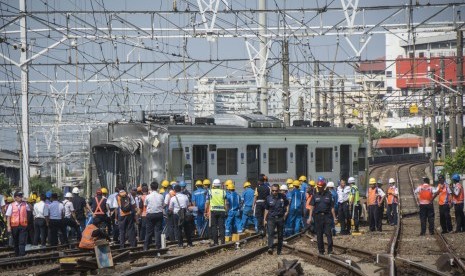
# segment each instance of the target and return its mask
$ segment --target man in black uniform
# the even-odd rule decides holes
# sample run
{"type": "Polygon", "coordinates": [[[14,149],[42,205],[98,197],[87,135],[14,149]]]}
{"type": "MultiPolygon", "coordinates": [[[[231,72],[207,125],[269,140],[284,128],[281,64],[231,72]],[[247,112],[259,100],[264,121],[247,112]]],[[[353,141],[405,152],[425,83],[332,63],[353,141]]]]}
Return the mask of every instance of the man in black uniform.
{"type": "Polygon", "coordinates": [[[264,221],[265,203],[266,199],[270,194],[270,189],[264,185],[262,181],[260,179],[257,183],[257,187],[255,191],[254,204],[255,208],[254,210],[254,214],[257,220],[258,224],[258,232],[264,237],[265,234],[264,229],[264,221]]]}
{"type": "Polygon", "coordinates": [[[331,225],[333,217],[336,224],[337,222],[337,218],[335,214],[334,205],[334,201],[330,191],[325,189],[326,184],[325,180],[320,180],[317,184],[317,188],[310,202],[310,216],[307,222],[310,224],[313,217],[315,221],[315,225],[317,236],[318,247],[319,253],[323,255],[325,251],[324,247],[323,234],[327,235],[328,245],[328,254],[332,253],[333,246],[331,225]]]}
{"type": "Polygon", "coordinates": [[[277,229],[278,241],[277,250],[277,254],[280,255],[282,250],[283,240],[284,225],[286,218],[288,214],[288,209],[289,203],[287,197],[283,194],[279,192],[279,184],[273,184],[271,188],[271,195],[267,196],[265,203],[265,210],[263,224],[267,226],[268,244],[268,253],[273,255],[273,249],[275,229],[277,229]]]}

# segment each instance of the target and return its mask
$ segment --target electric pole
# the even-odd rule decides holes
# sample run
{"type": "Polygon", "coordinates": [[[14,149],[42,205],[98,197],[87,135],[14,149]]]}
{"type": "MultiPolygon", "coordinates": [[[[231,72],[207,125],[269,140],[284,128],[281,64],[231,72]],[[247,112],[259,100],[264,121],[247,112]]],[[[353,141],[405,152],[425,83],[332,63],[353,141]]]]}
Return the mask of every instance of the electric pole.
{"type": "Polygon", "coordinates": [[[285,126],[290,126],[290,101],[289,80],[289,61],[288,42],[286,38],[283,41],[282,49],[283,59],[283,93],[282,97],[283,105],[283,114],[284,122],[285,126]]]}

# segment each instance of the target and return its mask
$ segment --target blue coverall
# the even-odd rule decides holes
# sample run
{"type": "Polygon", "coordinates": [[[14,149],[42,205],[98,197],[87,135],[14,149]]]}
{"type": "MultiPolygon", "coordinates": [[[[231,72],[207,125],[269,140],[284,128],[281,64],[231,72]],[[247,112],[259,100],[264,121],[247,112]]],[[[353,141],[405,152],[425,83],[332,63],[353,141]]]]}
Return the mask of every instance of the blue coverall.
{"type": "Polygon", "coordinates": [[[250,219],[253,223],[255,228],[255,231],[258,232],[258,223],[256,218],[253,213],[254,191],[251,187],[247,187],[242,194],[243,204],[243,210],[241,224],[240,231],[238,228],[238,232],[242,232],[246,229],[250,219]]]}
{"type": "MultiPolygon", "coordinates": [[[[288,228],[288,236],[292,235],[296,233],[300,232],[302,221],[302,205],[303,201],[302,200],[302,196],[301,192],[299,188],[294,188],[291,192],[289,192],[290,196],[289,215],[290,218],[288,228]]],[[[289,194],[288,197],[289,199],[289,194]]]]}
{"type": "Polygon", "coordinates": [[[304,227],[307,227],[307,220],[309,216],[309,209],[308,211],[305,207],[306,199],[307,188],[308,190],[309,184],[305,181],[304,180],[301,184],[300,189],[302,201],[302,215],[303,213],[302,223],[304,227]]]}
{"type": "Polygon", "coordinates": [[[205,224],[205,219],[204,214],[205,210],[205,206],[207,191],[202,187],[198,187],[194,192],[192,196],[192,201],[198,209],[197,215],[195,218],[195,223],[197,231],[197,235],[198,233],[199,237],[205,224]]]}
{"type": "Polygon", "coordinates": [[[225,236],[231,236],[234,231],[240,229],[241,225],[240,206],[241,199],[239,194],[238,193],[234,191],[230,191],[226,196],[226,200],[227,200],[229,206],[228,215],[225,224],[225,236]]]}

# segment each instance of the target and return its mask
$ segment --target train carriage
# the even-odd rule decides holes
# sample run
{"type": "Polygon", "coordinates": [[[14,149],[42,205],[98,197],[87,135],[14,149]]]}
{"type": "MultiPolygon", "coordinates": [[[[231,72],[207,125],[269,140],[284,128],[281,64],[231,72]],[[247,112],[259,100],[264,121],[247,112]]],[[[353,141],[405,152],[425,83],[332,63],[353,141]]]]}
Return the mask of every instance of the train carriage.
{"type": "Polygon", "coordinates": [[[362,132],[354,129],[329,127],[284,127],[283,122],[273,117],[253,114],[247,115],[219,114],[196,120],[196,124],[191,125],[183,124],[183,120],[159,120],[155,118],[151,121],[110,123],[107,127],[94,129],[91,133],[91,148],[93,157],[93,179],[112,190],[117,183],[126,186],[135,186],[141,183],[164,179],[184,181],[190,185],[198,179],[211,178],[230,179],[240,184],[247,180],[255,184],[260,173],[267,174],[271,183],[283,183],[288,178],[294,178],[305,174],[309,180],[321,176],[333,181],[350,176],[361,176],[365,170],[365,142],[362,132]]]}

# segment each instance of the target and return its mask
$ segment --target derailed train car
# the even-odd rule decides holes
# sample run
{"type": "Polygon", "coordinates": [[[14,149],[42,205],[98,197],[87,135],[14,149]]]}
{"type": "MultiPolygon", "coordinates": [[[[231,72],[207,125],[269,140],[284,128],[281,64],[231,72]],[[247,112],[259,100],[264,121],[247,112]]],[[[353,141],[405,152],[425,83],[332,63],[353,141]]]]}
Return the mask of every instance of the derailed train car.
{"type": "Polygon", "coordinates": [[[94,190],[97,186],[108,187],[111,192],[118,183],[129,188],[156,180],[160,182],[164,179],[185,181],[189,184],[193,184],[195,180],[209,178],[232,179],[240,190],[244,181],[256,182],[260,173],[267,174],[271,183],[283,183],[286,179],[306,175],[310,180],[321,176],[333,181],[352,176],[362,178],[365,171],[366,157],[365,140],[362,132],[354,129],[329,127],[310,127],[306,124],[302,126],[284,127],[283,122],[273,117],[253,114],[249,115],[218,114],[207,118],[196,118],[196,124],[183,124],[183,118],[162,120],[158,117],[144,119],[139,122],[115,122],[93,130],[90,136],[94,190]]]}

